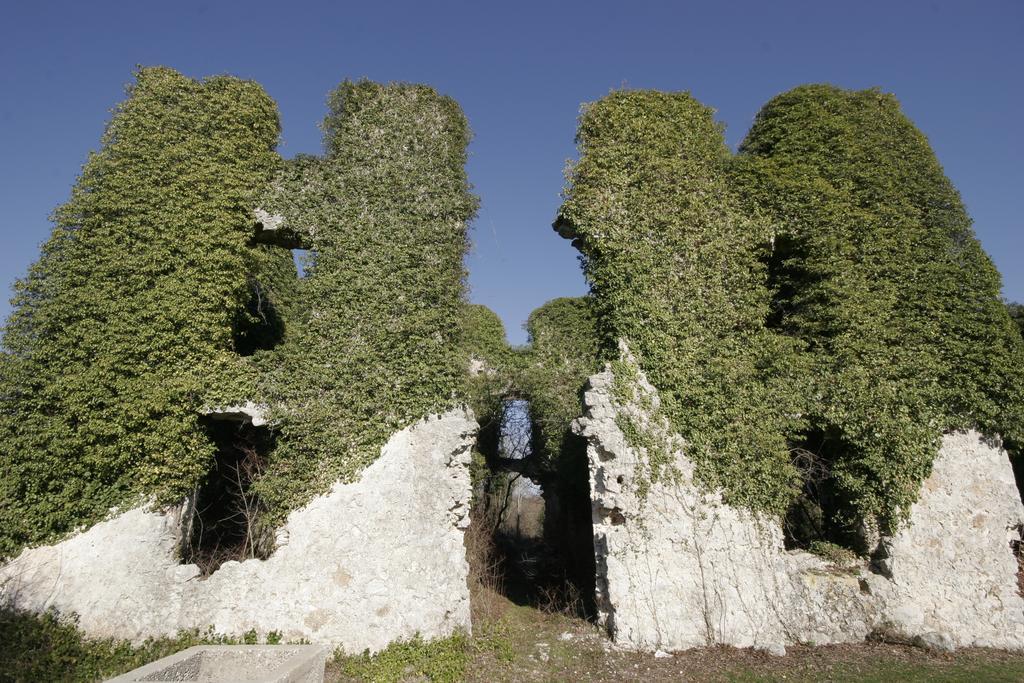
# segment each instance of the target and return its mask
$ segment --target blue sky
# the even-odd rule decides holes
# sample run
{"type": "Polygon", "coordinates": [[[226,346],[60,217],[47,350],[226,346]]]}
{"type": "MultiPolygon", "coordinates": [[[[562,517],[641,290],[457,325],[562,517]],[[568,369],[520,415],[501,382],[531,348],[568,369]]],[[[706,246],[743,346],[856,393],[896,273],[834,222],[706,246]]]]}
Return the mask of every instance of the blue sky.
{"type": "Polygon", "coordinates": [[[564,162],[575,155],[573,139],[579,106],[621,86],[687,90],[717,110],[731,145],[739,143],[761,105],[777,93],[804,82],[831,82],[850,89],[878,86],[899,96],[906,112],[927,135],[971,212],[979,238],[1003,274],[1005,296],[1024,301],[1023,207],[1024,3],[1018,2],[634,2],[359,2],[99,2],[6,2],[0,10],[0,249],[0,317],[6,318],[11,283],[25,273],[51,229],[47,217],[66,197],[89,151],[96,149],[111,107],[120,100],[135,65],[169,65],[195,78],[224,72],[259,81],[279,104],[283,121],[282,155],[319,151],[325,94],[345,77],[425,82],[460,101],[475,133],[468,170],[483,207],[473,229],[474,248],[468,260],[472,299],[499,312],[514,343],[526,340],[521,325],[531,310],[552,298],[586,291],[574,250],[550,229],[563,183],[564,162]]]}

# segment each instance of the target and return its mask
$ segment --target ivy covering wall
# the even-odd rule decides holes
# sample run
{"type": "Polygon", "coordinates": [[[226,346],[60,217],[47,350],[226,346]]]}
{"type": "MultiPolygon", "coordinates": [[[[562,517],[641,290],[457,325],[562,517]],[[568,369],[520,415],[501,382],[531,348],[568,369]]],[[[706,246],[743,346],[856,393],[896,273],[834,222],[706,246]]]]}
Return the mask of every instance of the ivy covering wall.
{"type": "Polygon", "coordinates": [[[1000,298],[1000,277],[977,240],[960,197],[942,169],[923,134],[904,116],[895,97],[875,90],[849,91],[826,85],[801,86],[771,100],[758,115],[735,164],[735,180],[752,210],[770,218],[774,250],[769,261],[775,295],[770,324],[807,344],[813,363],[811,400],[806,407],[812,441],[825,454],[845,521],[878,518],[884,523],[897,521],[908,510],[928,472],[944,430],[973,427],[1005,437],[1009,445],[1020,444],[1024,427],[1024,347],[1000,298]]]}
{"type": "Polygon", "coordinates": [[[273,522],[340,479],[351,480],[375,459],[391,434],[430,414],[454,406],[464,387],[466,370],[460,337],[464,302],[464,255],[467,249],[467,225],[477,207],[464,171],[470,131],[458,104],[424,85],[343,82],[329,97],[329,112],[323,124],[325,151],[323,157],[302,157],[289,164],[260,203],[264,210],[283,215],[289,229],[301,235],[310,251],[297,296],[303,305],[292,333],[263,379],[263,395],[271,405],[280,436],[267,470],[256,486],[273,522]]]}
{"type": "Polygon", "coordinates": [[[483,426],[500,417],[503,401],[511,394],[515,393],[523,354],[510,346],[500,317],[486,306],[475,304],[466,304],[463,309],[461,328],[462,353],[465,365],[469,370],[465,394],[474,413],[483,426]]]}
{"type": "MultiPolygon", "coordinates": [[[[721,487],[730,502],[777,512],[784,510],[796,491],[796,472],[789,459],[786,437],[799,427],[801,393],[792,380],[799,360],[791,341],[765,328],[770,299],[761,258],[768,236],[765,225],[748,217],[731,191],[726,171],[730,156],[712,112],[685,93],[620,90],[585,108],[580,118],[577,139],[581,159],[568,172],[569,183],[556,227],[564,236],[576,238],[594,300],[598,330],[605,352],[614,354],[617,339],[626,339],[650,381],[660,390],[664,414],[687,441],[700,478],[708,487],[721,487]]],[[[665,454],[649,453],[656,474],[665,454]]]]}
{"type": "Polygon", "coordinates": [[[155,494],[163,501],[176,500],[192,489],[210,466],[214,448],[199,424],[202,407],[251,394],[256,374],[240,349],[252,354],[282,332],[269,322],[275,294],[267,283],[295,271],[288,255],[248,246],[254,192],[269,181],[279,161],[274,149],[280,131],[276,106],[259,85],[229,77],[195,81],[166,68],[142,68],[107,126],[100,150],[89,157],[67,203],[54,212],[55,229],[26,278],[17,283],[11,316],[5,328],[0,370],[0,557],[25,545],[51,539],[103,516],[112,507],[129,503],[140,494],[155,494]]]}
{"type": "MultiPolygon", "coordinates": [[[[1024,426],[1024,346],[999,295],[1001,279],[975,237],[961,201],[921,133],[904,117],[894,97],[875,91],[851,92],[828,86],[803,86],[770,101],[758,116],[737,157],[728,153],[711,112],[686,94],[645,91],[616,92],[584,109],[577,133],[581,160],[570,169],[566,199],[555,227],[579,247],[594,299],[598,330],[606,354],[623,338],[659,392],[666,417],[686,440],[704,485],[722,488],[729,501],[779,514],[792,500],[808,465],[789,453],[812,453],[815,468],[826,470],[834,520],[849,529],[862,520],[894,526],[908,510],[929,470],[944,431],[971,427],[1003,436],[1010,449],[1018,448],[1024,426]]],[[[653,461],[666,456],[634,433],[653,461]]]]}
{"type": "Polygon", "coordinates": [[[588,480],[585,445],[582,439],[572,434],[571,423],[583,413],[582,392],[588,378],[601,369],[596,323],[593,312],[593,301],[588,297],[553,299],[531,313],[526,324],[530,342],[528,360],[524,365],[520,382],[529,401],[532,426],[533,456],[538,462],[538,469],[554,479],[578,489],[581,484],[586,488],[588,480]]]}
{"type": "MultiPolygon", "coordinates": [[[[1024,341],[999,296],[1001,279],[976,239],[961,201],[923,137],[888,94],[807,85],[773,99],[759,114],[738,155],[730,155],[712,111],[685,93],[622,90],[586,107],[578,125],[579,162],[572,166],[556,227],[580,248],[591,296],[551,301],[529,316],[529,349],[512,349],[494,312],[464,302],[467,225],[478,207],[464,172],[470,132],[458,104],[427,86],[344,81],[329,97],[322,154],[282,162],[273,149],[280,133],[276,107],[258,85],[225,76],[195,81],[166,68],[141,69],[65,204],[54,213],[54,232],[16,292],[0,355],[0,555],[59,536],[147,496],[172,504],[196,489],[213,464],[215,446],[201,421],[207,409],[253,399],[271,405],[275,442],[254,485],[268,528],[339,479],[352,480],[375,459],[391,433],[468,400],[496,445],[504,402],[512,397],[529,399],[533,429],[531,472],[570,499],[586,475],[585,452],[568,427],[579,414],[581,386],[606,358],[626,381],[617,345],[622,338],[660,394],[663,415],[686,440],[700,480],[735,504],[782,515],[802,486],[791,450],[814,448],[826,462],[843,524],[872,519],[895,524],[913,501],[945,430],[973,427],[1003,436],[1012,450],[1024,443],[1024,341]],[[299,279],[289,250],[255,242],[253,208],[285,217],[280,234],[309,250],[299,279]]],[[[650,447],[653,476],[666,476],[667,454],[650,447]]]]}
{"type": "Polygon", "coordinates": [[[1010,316],[1023,336],[1024,336],[1024,305],[1010,301],[1007,305],[1007,309],[1010,316]]]}

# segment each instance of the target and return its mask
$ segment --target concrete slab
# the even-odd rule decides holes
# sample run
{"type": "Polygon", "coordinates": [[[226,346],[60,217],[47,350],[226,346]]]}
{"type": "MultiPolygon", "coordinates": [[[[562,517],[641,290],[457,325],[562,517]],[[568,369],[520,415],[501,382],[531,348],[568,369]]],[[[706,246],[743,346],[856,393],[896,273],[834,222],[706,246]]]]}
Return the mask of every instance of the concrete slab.
{"type": "Polygon", "coordinates": [[[164,682],[245,683],[323,683],[325,664],[331,648],[318,645],[212,645],[191,647],[112,679],[108,683],[164,682]]]}

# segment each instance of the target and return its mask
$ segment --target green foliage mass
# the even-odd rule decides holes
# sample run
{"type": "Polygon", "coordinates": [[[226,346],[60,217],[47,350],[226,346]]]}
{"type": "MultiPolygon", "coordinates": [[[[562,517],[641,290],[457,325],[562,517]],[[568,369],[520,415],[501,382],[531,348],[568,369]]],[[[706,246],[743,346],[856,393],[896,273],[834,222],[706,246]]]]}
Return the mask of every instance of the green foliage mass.
{"type": "Polygon", "coordinates": [[[329,112],[323,124],[325,155],[296,159],[276,180],[261,207],[284,216],[290,228],[303,236],[310,253],[296,296],[302,302],[286,342],[276,349],[277,359],[264,377],[263,390],[279,428],[278,445],[257,488],[274,520],[340,479],[351,480],[377,457],[388,436],[429,414],[449,408],[464,385],[465,363],[460,340],[464,301],[464,255],[467,249],[467,224],[477,208],[464,171],[470,131],[458,104],[422,85],[343,82],[329,97],[329,112]]]}
{"type": "Polygon", "coordinates": [[[479,304],[466,304],[463,309],[461,336],[462,354],[466,367],[473,366],[467,381],[466,394],[470,404],[479,421],[484,424],[499,417],[503,401],[516,391],[517,379],[524,357],[522,352],[513,348],[508,344],[503,324],[499,316],[487,307],[479,304]]]}
{"type": "Polygon", "coordinates": [[[885,523],[899,522],[929,471],[943,431],[971,427],[1003,435],[1009,444],[1020,443],[1024,426],[1024,345],[999,297],[1000,277],[975,237],[959,195],[944,174],[927,141],[902,112],[895,97],[875,90],[848,91],[823,84],[798,87],[771,100],[759,113],[734,166],[735,180],[752,210],[768,218],[775,247],[769,262],[776,295],[771,314],[773,327],[807,344],[813,363],[813,390],[806,410],[810,430],[824,440],[834,479],[850,519],[878,518],[885,523]]]}
{"type": "Polygon", "coordinates": [[[1024,305],[1017,303],[1007,303],[1007,309],[1011,318],[1015,323],[1022,336],[1024,336],[1024,305]]]}
{"type": "Polygon", "coordinates": [[[576,237],[592,292],[604,352],[614,354],[616,340],[625,339],[651,383],[659,389],[664,413],[684,439],[705,485],[722,488],[731,502],[780,512],[794,495],[796,473],[790,462],[786,439],[799,425],[799,392],[790,380],[799,361],[791,342],[765,328],[770,299],[761,258],[768,235],[764,225],[748,218],[728,185],[727,167],[730,156],[711,111],[685,93],[622,90],[584,108],[576,135],[581,158],[569,171],[569,185],[556,227],[561,233],[576,237]]]}
{"type": "Polygon", "coordinates": [[[526,324],[530,341],[528,362],[524,364],[520,382],[529,401],[532,430],[532,452],[541,472],[562,473],[562,478],[587,484],[585,444],[571,433],[571,422],[582,414],[582,391],[589,376],[600,370],[598,338],[592,300],[588,297],[558,298],[548,302],[531,313],[526,324]],[[571,477],[567,474],[581,471],[583,477],[571,477]]]}
{"type": "Polygon", "coordinates": [[[50,539],[103,516],[111,508],[142,494],[156,494],[160,500],[180,499],[208,469],[215,449],[199,424],[202,407],[252,394],[255,375],[250,358],[242,358],[279,332],[266,312],[276,297],[271,283],[285,281],[292,266],[288,255],[250,246],[254,192],[269,181],[279,161],[274,149],[280,128],[275,104],[257,84],[223,76],[197,82],[166,68],[142,68],[107,126],[100,151],[90,156],[68,202],[54,213],[55,229],[26,278],[18,283],[0,357],[0,557],[25,545],[50,539]]]}
{"type": "Polygon", "coordinates": [[[484,305],[466,304],[463,309],[461,328],[462,357],[464,365],[468,370],[464,394],[479,424],[479,429],[471,463],[471,478],[474,484],[474,497],[480,490],[489,490],[492,477],[491,464],[499,451],[502,424],[507,400],[517,393],[519,369],[524,355],[508,344],[503,324],[498,315],[484,305]],[[476,486],[480,482],[484,482],[484,487],[476,486]]]}
{"type": "Polygon", "coordinates": [[[508,364],[513,351],[507,341],[504,326],[499,316],[486,306],[478,304],[466,304],[463,308],[461,338],[466,358],[476,358],[492,368],[499,368],[508,364]]]}

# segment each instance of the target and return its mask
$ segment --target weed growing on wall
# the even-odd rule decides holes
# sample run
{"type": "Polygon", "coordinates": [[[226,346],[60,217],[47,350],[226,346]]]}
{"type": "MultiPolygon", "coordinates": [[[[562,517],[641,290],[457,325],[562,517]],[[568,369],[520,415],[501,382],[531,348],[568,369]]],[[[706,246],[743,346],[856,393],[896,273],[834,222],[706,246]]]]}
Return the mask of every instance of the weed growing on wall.
{"type": "Polygon", "coordinates": [[[55,228],[28,276],[17,284],[0,359],[0,556],[9,555],[24,545],[52,539],[144,494],[155,494],[161,502],[177,501],[194,487],[211,463],[214,447],[199,425],[202,407],[252,396],[256,377],[249,357],[282,333],[274,327],[274,282],[285,282],[292,267],[288,255],[250,246],[254,192],[268,182],[280,161],[274,151],[279,127],[276,106],[258,84],[223,76],[197,82],[165,68],[142,68],[106,128],[100,150],[89,157],[68,201],[54,213],[55,228]]]}

